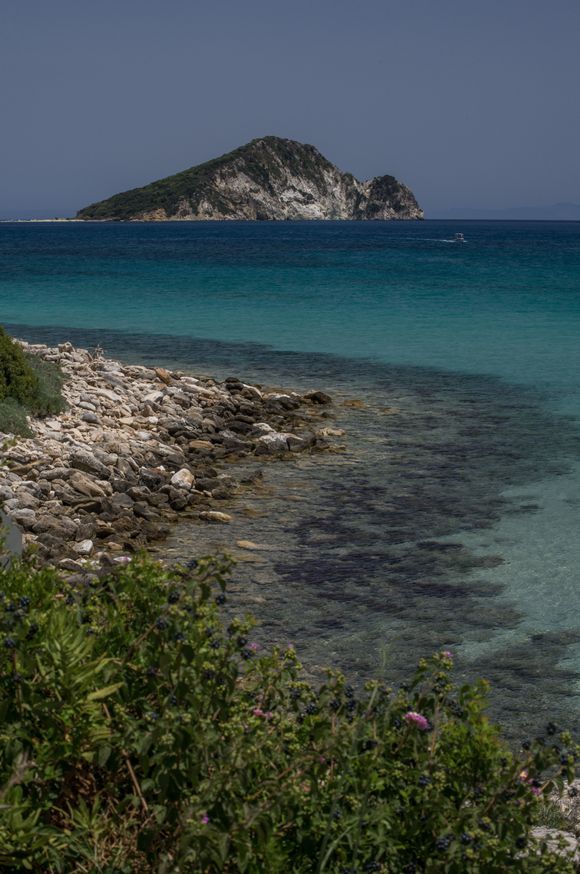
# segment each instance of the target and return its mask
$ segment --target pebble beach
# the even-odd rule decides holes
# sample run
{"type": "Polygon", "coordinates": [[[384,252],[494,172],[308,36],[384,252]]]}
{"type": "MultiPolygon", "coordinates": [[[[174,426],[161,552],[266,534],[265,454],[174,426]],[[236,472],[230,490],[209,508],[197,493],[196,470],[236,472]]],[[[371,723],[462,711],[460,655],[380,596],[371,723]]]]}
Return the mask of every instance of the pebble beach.
{"type": "Polygon", "coordinates": [[[239,482],[235,475],[235,461],[252,457],[269,461],[296,453],[328,451],[334,433],[326,419],[332,403],[330,395],[316,389],[305,393],[273,391],[230,377],[221,382],[166,369],[124,364],[103,355],[100,349],[80,349],[67,342],[54,347],[20,341],[23,349],[59,366],[64,376],[65,412],[48,419],[30,419],[31,437],[0,436],[0,499],[10,524],[13,549],[20,531],[23,548],[33,552],[40,562],[49,562],[69,573],[85,574],[104,566],[127,561],[131,554],[163,540],[179,518],[185,516],[207,524],[228,524],[237,493],[251,487],[252,475],[239,482]]]}

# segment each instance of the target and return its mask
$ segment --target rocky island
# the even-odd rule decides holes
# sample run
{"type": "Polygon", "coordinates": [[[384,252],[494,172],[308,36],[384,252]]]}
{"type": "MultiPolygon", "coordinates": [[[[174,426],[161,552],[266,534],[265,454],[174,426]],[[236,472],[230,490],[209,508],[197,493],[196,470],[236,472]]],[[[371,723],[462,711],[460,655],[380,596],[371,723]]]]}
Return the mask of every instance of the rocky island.
{"type": "Polygon", "coordinates": [[[423,219],[423,212],[409,188],[389,174],[361,182],[351,174],[343,172],[329,161],[313,146],[273,136],[266,135],[222,156],[136,189],[121,193],[81,209],[76,219],[89,220],[157,221],[208,220],[368,220],[423,219]]]}

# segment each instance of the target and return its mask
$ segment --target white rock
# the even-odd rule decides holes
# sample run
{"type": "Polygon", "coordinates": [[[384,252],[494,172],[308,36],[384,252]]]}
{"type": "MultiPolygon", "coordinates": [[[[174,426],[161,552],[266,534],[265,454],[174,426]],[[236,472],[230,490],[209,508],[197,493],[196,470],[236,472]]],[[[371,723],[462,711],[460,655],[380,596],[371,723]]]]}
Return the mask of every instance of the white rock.
{"type": "Polygon", "coordinates": [[[147,403],[158,403],[164,396],[164,391],[152,391],[147,394],[143,397],[143,401],[147,403]]]}
{"type": "Polygon", "coordinates": [[[228,523],[232,520],[232,516],[228,514],[222,512],[216,511],[204,511],[199,514],[200,518],[204,520],[209,522],[220,523],[224,524],[228,523]]]}
{"type": "Polygon", "coordinates": [[[253,427],[253,432],[256,434],[262,434],[275,433],[275,429],[267,423],[256,423],[253,427]]]}
{"type": "Polygon", "coordinates": [[[171,478],[170,482],[174,487],[189,490],[194,486],[194,476],[188,469],[184,468],[174,474],[171,478]]]}
{"type": "Polygon", "coordinates": [[[93,550],[93,540],[87,539],[82,541],[78,542],[73,546],[73,550],[80,555],[90,555],[93,550]]]}
{"type": "Polygon", "coordinates": [[[265,434],[258,438],[256,450],[257,454],[265,454],[288,450],[288,442],[287,435],[273,431],[275,432],[265,434]]]}

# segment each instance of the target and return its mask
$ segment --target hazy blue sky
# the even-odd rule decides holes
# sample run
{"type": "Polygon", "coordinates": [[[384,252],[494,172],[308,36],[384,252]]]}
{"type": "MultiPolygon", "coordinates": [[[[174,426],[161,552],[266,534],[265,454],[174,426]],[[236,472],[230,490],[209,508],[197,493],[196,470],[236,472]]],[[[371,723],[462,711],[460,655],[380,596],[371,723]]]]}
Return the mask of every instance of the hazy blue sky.
{"type": "Polygon", "coordinates": [[[451,207],[508,207],[580,200],[580,0],[282,0],[1,0],[0,15],[0,217],[70,215],[88,203],[191,166],[266,133],[312,142],[331,160],[362,178],[390,172],[411,186],[428,214],[451,207]]]}

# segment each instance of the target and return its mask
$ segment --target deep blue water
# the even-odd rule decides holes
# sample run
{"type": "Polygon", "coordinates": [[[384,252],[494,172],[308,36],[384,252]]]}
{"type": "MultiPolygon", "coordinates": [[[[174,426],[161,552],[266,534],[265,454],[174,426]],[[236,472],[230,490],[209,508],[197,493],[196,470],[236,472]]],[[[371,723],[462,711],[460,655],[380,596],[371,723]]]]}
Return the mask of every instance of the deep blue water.
{"type": "MultiPolygon", "coordinates": [[[[23,337],[101,345],[121,357],[243,376],[271,384],[326,387],[337,395],[339,424],[347,431],[344,454],[267,468],[264,495],[237,515],[227,537],[266,541],[277,548],[263,553],[261,563],[241,563],[237,575],[238,597],[259,611],[268,639],[294,639],[309,664],[333,662],[363,676],[386,654],[389,673],[439,645],[456,649],[460,671],[489,675],[498,688],[495,705],[507,723],[532,729],[551,713],[578,727],[580,714],[580,223],[436,222],[389,223],[0,224],[0,320],[23,337]],[[344,398],[361,398],[367,406],[355,412],[339,405],[344,398]],[[465,232],[466,244],[451,243],[457,229],[465,232]]],[[[222,544],[214,530],[181,526],[170,546],[173,555],[222,544]]]]}

